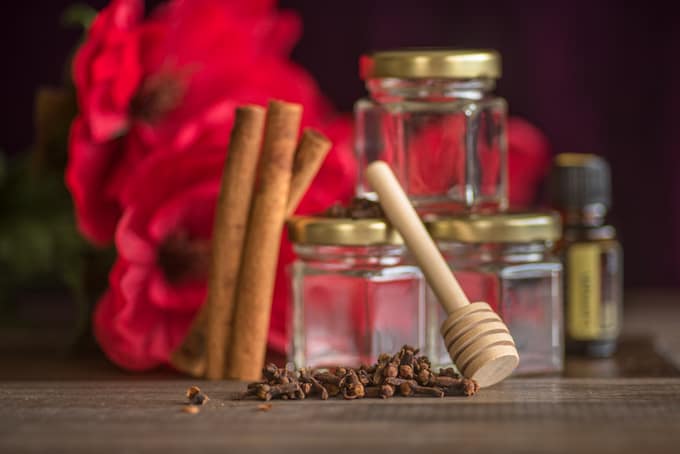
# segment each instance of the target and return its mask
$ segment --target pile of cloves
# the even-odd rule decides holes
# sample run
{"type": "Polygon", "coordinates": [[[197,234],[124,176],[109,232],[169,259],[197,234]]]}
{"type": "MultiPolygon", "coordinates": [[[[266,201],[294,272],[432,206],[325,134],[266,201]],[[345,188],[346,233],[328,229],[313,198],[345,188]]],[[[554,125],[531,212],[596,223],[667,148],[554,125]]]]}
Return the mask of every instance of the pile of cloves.
{"type": "Polygon", "coordinates": [[[385,216],[380,204],[376,201],[371,200],[359,197],[355,197],[348,206],[337,203],[326,210],[324,216],[332,218],[348,218],[356,220],[361,219],[380,218],[384,218],[385,216]]]}
{"type": "Polygon", "coordinates": [[[254,397],[266,401],[276,398],[287,400],[300,400],[310,396],[317,396],[323,400],[340,395],[347,400],[367,397],[378,398],[389,398],[396,395],[441,397],[446,396],[470,396],[476,393],[478,389],[477,383],[470,379],[460,377],[452,368],[442,369],[437,374],[431,370],[431,363],[426,356],[418,355],[418,349],[405,345],[396,355],[380,354],[377,363],[371,366],[362,366],[358,369],[339,367],[329,371],[313,371],[309,369],[300,369],[297,373],[268,363],[263,370],[264,381],[250,383],[242,397],[254,397]]]}

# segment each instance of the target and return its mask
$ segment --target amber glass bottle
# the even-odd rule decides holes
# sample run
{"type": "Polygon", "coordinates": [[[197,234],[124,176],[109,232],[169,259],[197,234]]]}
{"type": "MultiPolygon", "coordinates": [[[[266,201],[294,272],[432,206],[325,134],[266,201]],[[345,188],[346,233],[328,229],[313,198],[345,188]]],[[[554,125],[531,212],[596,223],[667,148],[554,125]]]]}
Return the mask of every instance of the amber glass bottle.
{"type": "Polygon", "coordinates": [[[614,227],[606,224],[606,215],[611,203],[611,178],[608,164],[605,160],[592,154],[559,154],[555,159],[550,179],[551,203],[562,214],[564,230],[559,250],[565,266],[565,318],[566,353],[598,357],[606,357],[615,353],[622,320],[622,285],[623,281],[622,250],[614,227]]]}

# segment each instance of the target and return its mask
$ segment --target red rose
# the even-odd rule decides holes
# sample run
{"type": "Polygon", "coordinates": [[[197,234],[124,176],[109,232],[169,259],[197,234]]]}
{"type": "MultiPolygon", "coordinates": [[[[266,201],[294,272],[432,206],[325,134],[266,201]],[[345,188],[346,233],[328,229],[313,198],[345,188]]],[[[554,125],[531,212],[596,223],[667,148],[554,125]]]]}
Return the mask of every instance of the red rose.
{"type": "Polygon", "coordinates": [[[176,131],[214,105],[215,100],[227,100],[237,104],[253,103],[264,104],[272,98],[301,103],[305,108],[305,118],[308,123],[319,124],[332,114],[332,108],[321,94],[313,78],[302,68],[288,60],[287,54],[299,36],[299,22],[295,15],[270,10],[266,11],[262,2],[247,7],[238,2],[226,2],[218,0],[175,0],[159,11],[141,34],[145,78],[131,104],[131,116],[138,121],[148,143],[172,143],[177,139],[176,131]]]}
{"type": "Polygon", "coordinates": [[[82,114],[72,125],[67,183],[73,194],[79,225],[84,235],[98,245],[109,242],[122,212],[125,182],[136,164],[151,150],[163,153],[180,149],[189,150],[194,140],[226,148],[235,105],[247,103],[265,104],[268,99],[277,98],[300,103],[305,107],[303,124],[321,125],[332,115],[332,110],[309,74],[284,58],[299,35],[299,22],[294,15],[274,11],[271,1],[229,2],[218,0],[175,0],[156,10],[150,19],[142,21],[142,3],[137,0],[115,0],[99,14],[74,62],[74,76],[82,114]]]}
{"type": "Polygon", "coordinates": [[[94,142],[101,142],[117,137],[126,131],[129,125],[128,113],[130,101],[137,90],[142,77],[142,68],[140,63],[138,34],[141,19],[143,15],[143,0],[114,0],[95,19],[88,33],[87,38],[76,54],[73,63],[73,78],[77,91],[81,113],[88,123],[94,142]]]}
{"type": "Polygon", "coordinates": [[[537,128],[525,120],[517,117],[510,117],[507,124],[508,142],[509,201],[513,208],[527,208],[534,203],[539,184],[546,175],[549,169],[551,156],[549,142],[545,135],[537,128]]]}
{"type": "Polygon", "coordinates": [[[77,117],[72,124],[69,139],[69,160],[66,170],[65,179],[74,201],[77,221],[81,233],[95,244],[105,244],[110,241],[122,211],[119,201],[119,194],[125,186],[125,180],[134,167],[142,158],[146,152],[145,147],[139,143],[137,135],[132,134],[107,142],[97,142],[93,139],[87,123],[81,117],[77,117]]]}
{"type": "Polygon", "coordinates": [[[205,269],[209,255],[209,241],[224,154],[221,149],[204,149],[197,153],[178,152],[165,154],[157,153],[148,157],[129,182],[127,193],[130,199],[116,230],[116,241],[119,257],[110,276],[110,289],[97,306],[94,316],[94,331],[100,345],[111,360],[123,367],[134,370],[148,369],[167,361],[169,352],[181,341],[195,313],[205,297],[205,269]]]}
{"type": "MultiPolygon", "coordinates": [[[[270,59],[285,61],[287,54],[299,37],[300,24],[295,14],[277,12],[269,2],[226,2],[222,0],[175,0],[157,9],[148,20],[143,20],[143,2],[139,0],[114,0],[96,18],[85,41],[74,58],[73,74],[82,115],[88,123],[94,142],[106,141],[125,133],[136,120],[151,126],[159,125],[170,114],[183,120],[211,106],[218,99],[224,99],[240,92],[243,85],[249,85],[255,73],[261,73],[285,86],[288,79],[272,72],[270,59]]],[[[172,130],[177,122],[175,117],[166,129],[172,130]]]]}

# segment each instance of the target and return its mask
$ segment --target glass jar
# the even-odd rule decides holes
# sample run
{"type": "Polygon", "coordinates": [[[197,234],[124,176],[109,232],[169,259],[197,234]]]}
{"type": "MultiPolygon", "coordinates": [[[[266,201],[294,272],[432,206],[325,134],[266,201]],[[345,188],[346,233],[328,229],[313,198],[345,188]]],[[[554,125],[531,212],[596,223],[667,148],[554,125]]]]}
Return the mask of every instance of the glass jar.
{"type": "Polygon", "coordinates": [[[289,235],[298,257],[291,269],[293,304],[291,320],[292,344],[289,351],[289,359],[297,367],[332,367],[340,365],[351,367],[375,363],[380,353],[397,351],[404,344],[419,346],[424,345],[425,331],[425,299],[426,285],[420,270],[409,262],[401,237],[385,221],[378,219],[350,219],[299,217],[289,221],[289,235]]]}
{"type": "MultiPolygon", "coordinates": [[[[553,213],[505,213],[442,217],[425,222],[470,301],[485,301],[502,317],[514,339],[521,359],[515,374],[552,373],[563,370],[562,291],[562,264],[552,252],[553,243],[559,239],[561,227],[558,214],[553,213]]],[[[440,325],[447,319],[433,292],[428,290],[428,309],[427,350],[434,364],[440,367],[449,367],[451,361],[439,332],[440,325]]]]}
{"type": "Polygon", "coordinates": [[[421,214],[483,208],[505,208],[507,204],[506,125],[507,106],[505,100],[492,94],[497,80],[501,74],[501,56],[494,50],[409,50],[379,52],[361,57],[360,67],[370,96],[355,103],[355,147],[359,163],[358,196],[372,198],[376,197],[363,177],[363,169],[371,162],[379,159],[388,162],[413,204],[421,214]]]}

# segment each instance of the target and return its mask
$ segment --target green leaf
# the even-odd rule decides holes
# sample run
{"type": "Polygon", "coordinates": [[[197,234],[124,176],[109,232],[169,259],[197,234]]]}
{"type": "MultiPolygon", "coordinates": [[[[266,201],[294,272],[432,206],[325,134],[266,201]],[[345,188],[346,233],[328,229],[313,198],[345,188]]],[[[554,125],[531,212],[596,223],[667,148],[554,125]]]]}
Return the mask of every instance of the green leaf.
{"type": "Polygon", "coordinates": [[[4,151],[0,149],[0,187],[1,189],[3,185],[7,175],[7,165],[5,156],[4,151]]]}
{"type": "Polygon", "coordinates": [[[83,28],[84,30],[88,30],[97,14],[97,10],[86,4],[75,4],[70,6],[62,13],[61,20],[62,25],[69,27],[73,27],[78,26],[83,28]]]}

